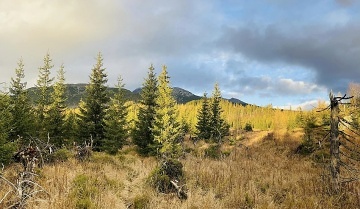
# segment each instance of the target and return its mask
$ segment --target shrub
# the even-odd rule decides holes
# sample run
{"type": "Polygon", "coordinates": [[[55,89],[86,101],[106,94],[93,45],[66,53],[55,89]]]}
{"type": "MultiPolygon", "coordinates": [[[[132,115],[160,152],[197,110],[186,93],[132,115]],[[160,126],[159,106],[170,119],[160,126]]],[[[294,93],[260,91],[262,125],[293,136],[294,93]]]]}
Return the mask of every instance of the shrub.
{"type": "Polygon", "coordinates": [[[211,145],[209,148],[205,149],[205,157],[208,157],[214,159],[220,159],[222,154],[222,153],[220,149],[220,145],[216,144],[215,145],[211,145]]]}
{"type": "Polygon", "coordinates": [[[148,196],[146,195],[140,195],[142,196],[137,196],[134,198],[134,202],[133,203],[134,209],[145,209],[150,207],[148,206],[150,201],[148,196]]]}
{"type": "Polygon", "coordinates": [[[322,149],[317,151],[313,154],[312,159],[317,163],[328,163],[330,159],[330,154],[328,150],[322,149]]]}
{"type": "Polygon", "coordinates": [[[297,147],[296,152],[298,154],[304,155],[308,155],[312,154],[315,151],[316,147],[314,146],[316,146],[313,141],[314,140],[308,139],[306,139],[297,147]]]}
{"type": "Polygon", "coordinates": [[[69,151],[69,150],[65,148],[62,148],[58,150],[53,153],[54,154],[49,155],[48,160],[48,161],[53,163],[58,162],[64,162],[68,160],[72,155],[71,151],[69,151]]]}
{"type": "Polygon", "coordinates": [[[13,155],[13,154],[16,150],[16,145],[13,143],[6,143],[2,145],[0,145],[0,165],[2,164],[6,165],[10,163],[12,159],[13,155]]]}
{"type": "Polygon", "coordinates": [[[150,185],[154,187],[158,192],[164,193],[168,193],[177,192],[180,199],[187,199],[186,193],[181,189],[180,190],[174,186],[171,182],[172,181],[177,182],[179,186],[180,184],[181,186],[181,182],[184,182],[183,167],[182,163],[180,161],[172,159],[167,159],[162,161],[160,165],[151,173],[149,180],[150,185]]]}
{"type": "Polygon", "coordinates": [[[250,123],[246,123],[245,127],[244,128],[245,131],[249,132],[253,131],[252,124],[250,123]]]}

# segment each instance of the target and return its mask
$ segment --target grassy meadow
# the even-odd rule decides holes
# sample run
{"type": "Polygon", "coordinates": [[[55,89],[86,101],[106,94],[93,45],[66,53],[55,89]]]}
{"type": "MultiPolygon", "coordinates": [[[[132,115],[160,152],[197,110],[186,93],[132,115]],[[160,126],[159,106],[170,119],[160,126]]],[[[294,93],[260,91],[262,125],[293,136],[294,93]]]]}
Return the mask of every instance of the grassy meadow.
{"type": "MultiPolygon", "coordinates": [[[[133,147],[124,147],[122,151],[114,156],[103,153],[94,153],[90,160],[85,162],[79,162],[71,156],[67,161],[45,166],[37,172],[37,182],[46,192],[40,192],[28,200],[28,208],[52,208],[57,209],[80,208],[181,208],[197,209],[208,208],[267,208],[358,208],[360,204],[360,186],[357,182],[344,185],[343,191],[335,195],[331,193],[327,180],[328,172],[321,164],[315,162],[311,156],[303,156],[295,153],[296,149],[302,140],[302,130],[296,130],[289,133],[284,131],[272,132],[263,131],[243,132],[238,140],[225,142],[221,147],[222,153],[219,159],[210,158],[205,156],[207,150],[211,145],[201,141],[195,144],[187,139],[184,144],[186,153],[180,160],[183,164],[186,178],[186,185],[188,197],[186,200],[181,200],[174,194],[165,194],[157,193],[148,183],[149,176],[156,166],[158,161],[152,157],[140,157],[133,147]]],[[[21,165],[14,164],[4,170],[4,176],[11,181],[16,179],[16,175],[21,169],[21,165]]],[[[10,190],[8,185],[1,181],[0,197],[4,196],[10,190]]],[[[6,198],[10,201],[13,194],[9,194],[6,198]]],[[[5,200],[0,207],[4,207],[5,200]]]]}

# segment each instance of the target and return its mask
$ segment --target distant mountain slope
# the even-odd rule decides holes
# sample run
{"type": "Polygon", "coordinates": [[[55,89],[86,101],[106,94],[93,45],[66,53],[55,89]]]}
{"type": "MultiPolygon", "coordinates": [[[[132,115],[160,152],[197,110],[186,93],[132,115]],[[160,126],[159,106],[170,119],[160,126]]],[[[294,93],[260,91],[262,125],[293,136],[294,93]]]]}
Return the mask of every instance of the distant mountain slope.
{"type": "Polygon", "coordinates": [[[174,87],[173,90],[172,94],[176,101],[181,104],[189,102],[195,100],[201,99],[201,97],[194,94],[188,91],[178,87],[174,87]]]}
{"type": "MultiPolygon", "coordinates": [[[[190,101],[201,99],[202,98],[188,91],[178,87],[173,87],[173,90],[172,95],[175,99],[177,103],[182,104],[186,103],[190,101]]],[[[137,88],[131,93],[139,95],[139,99],[140,98],[141,88],[137,88]]]]}
{"type": "MultiPolygon", "coordinates": [[[[67,101],[67,105],[71,107],[75,107],[79,104],[80,100],[86,96],[86,90],[85,92],[86,86],[88,84],[66,84],[67,89],[66,93],[67,101]]],[[[124,89],[125,93],[125,97],[127,101],[128,100],[136,101],[140,99],[140,96],[132,93],[130,90],[124,89]]],[[[38,90],[37,87],[32,87],[28,89],[30,98],[32,102],[36,101],[37,99],[37,94],[36,94],[38,90]]],[[[108,91],[111,97],[115,92],[116,92],[117,88],[112,87],[108,87],[108,91]]]]}
{"type": "Polygon", "coordinates": [[[248,105],[247,104],[247,103],[235,98],[230,98],[232,99],[227,99],[228,101],[233,103],[236,104],[240,104],[244,106],[248,105]]]}
{"type": "MultiPolygon", "coordinates": [[[[85,89],[87,84],[66,84],[67,89],[66,93],[68,106],[72,107],[76,107],[79,103],[81,99],[85,97],[86,93],[85,89]]],[[[173,87],[173,96],[177,102],[177,103],[182,104],[195,100],[201,99],[201,97],[194,94],[184,89],[177,87],[173,87]]],[[[141,94],[141,87],[132,91],[124,88],[126,100],[137,101],[141,99],[140,92],[141,94]]],[[[37,100],[36,91],[39,91],[35,86],[28,89],[30,98],[33,102],[37,100]]],[[[238,99],[232,98],[227,100],[233,103],[244,105],[248,104],[238,99]]],[[[118,89],[113,87],[108,87],[108,91],[111,97],[116,91],[118,89]]]]}

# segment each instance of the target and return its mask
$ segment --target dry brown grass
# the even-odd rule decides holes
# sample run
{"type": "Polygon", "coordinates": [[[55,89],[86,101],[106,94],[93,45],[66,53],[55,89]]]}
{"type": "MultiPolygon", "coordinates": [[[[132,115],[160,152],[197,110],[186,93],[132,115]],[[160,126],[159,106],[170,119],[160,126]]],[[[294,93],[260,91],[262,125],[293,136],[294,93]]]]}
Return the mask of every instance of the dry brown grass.
{"type": "MultiPolygon", "coordinates": [[[[219,160],[205,158],[201,150],[206,149],[207,145],[202,142],[195,145],[187,143],[191,151],[182,161],[187,179],[188,199],[183,201],[179,200],[175,194],[158,194],[146,184],[146,179],[156,166],[157,162],[155,158],[141,158],[129,147],[116,156],[111,156],[101,153],[96,153],[89,162],[80,163],[72,159],[66,162],[53,165],[48,165],[39,171],[39,182],[51,195],[50,199],[45,196],[43,201],[35,201],[29,202],[29,208],[113,208],[172,208],[188,208],[192,209],[201,208],[337,208],[358,208],[360,204],[360,197],[359,184],[348,185],[347,191],[337,195],[331,195],[326,181],[321,177],[325,172],[309,158],[295,155],[293,151],[298,144],[298,140],[289,140],[293,137],[299,137],[299,133],[285,134],[275,133],[251,133],[233,146],[224,145],[222,149],[231,150],[230,155],[219,160]],[[262,137],[250,142],[255,137],[262,137]]],[[[14,180],[13,176],[16,172],[17,166],[13,166],[5,171],[8,178],[14,180]]],[[[5,192],[5,186],[1,183],[0,198],[5,192]]]]}

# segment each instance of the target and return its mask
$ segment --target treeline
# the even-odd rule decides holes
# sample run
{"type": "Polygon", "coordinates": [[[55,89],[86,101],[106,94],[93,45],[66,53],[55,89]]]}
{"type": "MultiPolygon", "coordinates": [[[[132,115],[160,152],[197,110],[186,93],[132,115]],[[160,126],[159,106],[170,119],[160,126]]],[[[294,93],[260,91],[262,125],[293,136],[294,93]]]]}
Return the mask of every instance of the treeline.
{"type": "Polygon", "coordinates": [[[216,83],[210,99],[205,93],[202,99],[183,104],[177,104],[173,97],[167,67],[163,66],[160,76],[156,76],[153,65],[151,65],[142,87],[140,102],[126,101],[124,95],[124,85],[120,74],[116,88],[118,90],[110,97],[106,90],[107,76],[103,63],[103,58],[100,52],[91,71],[90,80],[86,87],[86,95],[75,109],[66,106],[65,65],[59,67],[56,78],[51,77],[54,68],[50,54],[46,54],[43,61],[43,65],[39,68],[39,75],[35,86],[39,89],[35,104],[31,103],[26,86],[23,60],[20,59],[15,70],[15,75],[11,80],[9,92],[0,93],[0,163],[8,163],[14,150],[29,144],[35,139],[52,144],[59,148],[70,148],[74,143],[92,142],[95,151],[103,151],[114,154],[126,143],[134,143],[137,147],[140,154],[147,155],[158,155],[174,157],[182,153],[181,143],[186,133],[196,136],[201,139],[218,143],[227,135],[233,135],[233,132],[245,129],[270,130],[284,130],[291,131],[297,128],[305,127],[309,120],[315,120],[317,126],[326,121],[322,113],[284,110],[275,109],[270,106],[266,107],[260,107],[252,105],[243,106],[222,100],[219,87],[216,83]]]}
{"type": "MultiPolygon", "coordinates": [[[[80,102],[76,109],[69,108],[66,104],[65,68],[62,64],[57,71],[57,78],[51,77],[54,66],[49,53],[44,57],[43,64],[39,69],[39,74],[36,84],[38,89],[35,104],[30,101],[26,86],[23,60],[20,59],[10,86],[9,92],[1,94],[0,107],[1,114],[0,123],[1,134],[0,138],[1,156],[1,163],[8,163],[12,152],[22,146],[27,146],[37,140],[51,144],[58,148],[73,146],[73,143],[91,142],[95,151],[105,151],[114,155],[126,143],[132,142],[138,147],[140,154],[151,155],[155,154],[172,157],[180,154],[181,150],[180,144],[185,134],[187,125],[180,120],[178,106],[172,95],[172,90],[166,66],[163,66],[161,74],[157,77],[154,72],[154,66],[150,66],[148,76],[144,82],[139,103],[127,102],[124,97],[123,83],[120,74],[118,79],[117,90],[111,98],[108,93],[106,85],[107,81],[107,75],[104,68],[102,55],[98,53],[96,62],[91,71],[90,80],[86,87],[86,96],[80,102]]],[[[220,121],[215,117],[220,117],[221,110],[219,104],[220,89],[216,89],[216,103],[215,107],[217,112],[213,119],[220,121]]]]}

